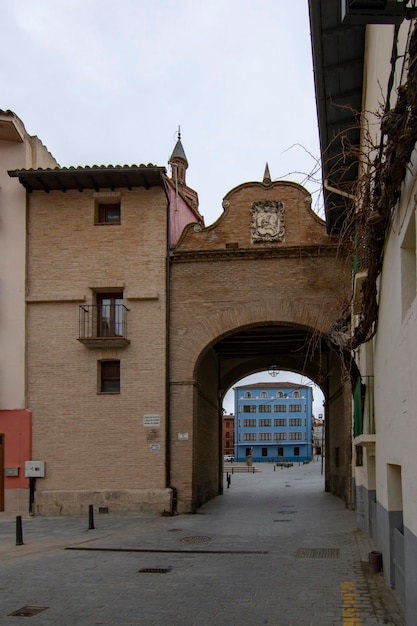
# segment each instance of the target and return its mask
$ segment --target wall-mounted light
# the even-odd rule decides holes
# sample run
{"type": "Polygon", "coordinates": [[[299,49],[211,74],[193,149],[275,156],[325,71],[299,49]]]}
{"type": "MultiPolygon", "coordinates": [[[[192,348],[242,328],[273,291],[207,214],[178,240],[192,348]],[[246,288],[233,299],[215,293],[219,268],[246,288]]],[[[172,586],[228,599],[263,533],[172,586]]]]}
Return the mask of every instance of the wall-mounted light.
{"type": "Polygon", "coordinates": [[[271,377],[275,377],[279,374],[279,370],[277,365],[273,364],[268,369],[268,373],[271,377]]]}

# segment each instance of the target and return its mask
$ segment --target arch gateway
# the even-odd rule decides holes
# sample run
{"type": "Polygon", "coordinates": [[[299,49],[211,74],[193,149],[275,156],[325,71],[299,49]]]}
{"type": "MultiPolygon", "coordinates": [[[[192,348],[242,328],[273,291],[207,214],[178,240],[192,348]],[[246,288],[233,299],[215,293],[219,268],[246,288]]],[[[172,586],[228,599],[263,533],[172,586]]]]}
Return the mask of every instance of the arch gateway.
{"type": "Polygon", "coordinates": [[[197,224],[189,224],[171,251],[169,325],[170,346],[169,373],[169,478],[178,495],[178,512],[193,512],[206,501],[222,493],[223,477],[221,440],[222,400],[229,388],[244,376],[267,369],[271,364],[306,375],[320,385],[325,397],[326,442],[325,489],[351,503],[351,391],[349,377],[344,374],[340,357],[326,339],[326,333],[344,309],[350,290],[350,271],[336,240],[326,234],[325,223],[312,211],[310,194],[299,184],[284,181],[271,182],[267,167],[263,182],[247,182],[231,190],[224,198],[222,216],[206,229],[197,224]]]}
{"type": "MultiPolygon", "coordinates": [[[[352,397],[350,381],[328,333],[351,299],[351,273],[338,240],[327,234],[325,223],[312,211],[309,191],[294,182],[272,182],[267,167],[262,181],[243,183],[224,196],[222,217],[206,228],[198,209],[198,194],[186,185],[187,160],[179,137],[171,157],[172,177],[167,176],[165,168],[156,165],[61,168],[47,160],[42,168],[10,170],[5,158],[2,185],[8,217],[18,221],[19,242],[5,240],[5,251],[15,247],[22,271],[7,276],[14,299],[0,302],[1,311],[11,306],[20,325],[10,325],[11,315],[0,315],[0,335],[11,343],[24,336],[25,350],[16,351],[13,371],[5,355],[0,361],[0,439],[5,476],[0,488],[0,514],[31,511],[41,515],[84,514],[90,505],[109,513],[164,514],[192,512],[207,500],[222,493],[223,477],[222,434],[222,401],[227,391],[245,375],[269,369],[271,364],[306,375],[320,386],[325,396],[326,440],[325,488],[351,503],[351,451],[352,397]]],[[[15,125],[22,150],[34,142],[13,112],[1,113],[6,127],[15,125]]]]}

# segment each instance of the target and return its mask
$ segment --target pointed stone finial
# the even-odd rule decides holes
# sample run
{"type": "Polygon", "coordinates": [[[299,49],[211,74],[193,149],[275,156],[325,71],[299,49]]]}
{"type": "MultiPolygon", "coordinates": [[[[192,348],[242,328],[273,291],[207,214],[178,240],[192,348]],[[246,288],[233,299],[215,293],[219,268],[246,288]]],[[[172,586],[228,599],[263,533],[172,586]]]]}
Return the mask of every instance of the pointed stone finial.
{"type": "Polygon", "coordinates": [[[265,170],[264,173],[263,184],[268,185],[272,183],[269,169],[268,162],[266,162],[265,170]]]}

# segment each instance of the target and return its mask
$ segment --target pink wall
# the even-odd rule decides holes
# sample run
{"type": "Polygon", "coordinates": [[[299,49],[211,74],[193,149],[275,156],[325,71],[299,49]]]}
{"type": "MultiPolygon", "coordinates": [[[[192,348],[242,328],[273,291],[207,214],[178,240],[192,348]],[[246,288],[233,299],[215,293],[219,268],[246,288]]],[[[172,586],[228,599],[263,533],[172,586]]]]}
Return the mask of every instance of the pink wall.
{"type": "Polygon", "coordinates": [[[28,488],[28,479],[24,477],[25,471],[25,461],[31,460],[32,444],[32,415],[30,411],[24,410],[4,410],[0,412],[0,431],[4,436],[4,468],[19,467],[19,473],[18,477],[5,477],[5,489],[11,489],[28,488]]]}
{"type": "Polygon", "coordinates": [[[182,198],[170,184],[167,185],[170,205],[170,245],[175,246],[179,239],[186,225],[193,222],[197,223],[198,219],[192,210],[182,198]]]}

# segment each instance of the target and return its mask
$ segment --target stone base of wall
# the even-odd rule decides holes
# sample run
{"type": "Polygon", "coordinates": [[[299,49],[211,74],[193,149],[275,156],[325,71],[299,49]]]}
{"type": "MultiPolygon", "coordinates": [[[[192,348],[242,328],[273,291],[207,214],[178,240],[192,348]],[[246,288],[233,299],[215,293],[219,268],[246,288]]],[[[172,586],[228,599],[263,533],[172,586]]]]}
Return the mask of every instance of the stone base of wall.
{"type": "Polygon", "coordinates": [[[35,515],[53,516],[68,515],[88,515],[89,505],[93,505],[95,513],[101,508],[110,514],[130,514],[155,516],[170,515],[172,510],[172,491],[168,489],[140,489],[136,490],[116,490],[90,491],[86,490],[72,491],[37,491],[35,495],[35,515]]]}

